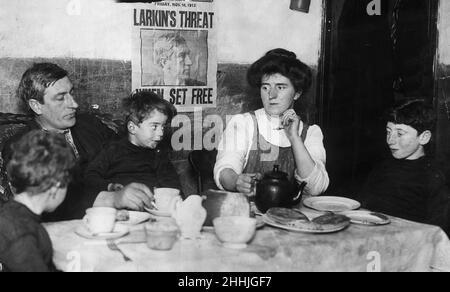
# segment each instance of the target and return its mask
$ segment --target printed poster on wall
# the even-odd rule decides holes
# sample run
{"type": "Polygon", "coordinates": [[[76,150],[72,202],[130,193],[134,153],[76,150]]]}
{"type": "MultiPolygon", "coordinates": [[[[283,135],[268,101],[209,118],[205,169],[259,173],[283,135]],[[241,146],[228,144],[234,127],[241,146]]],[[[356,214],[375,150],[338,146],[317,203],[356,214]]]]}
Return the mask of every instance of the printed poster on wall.
{"type": "Polygon", "coordinates": [[[217,79],[216,21],[213,0],[193,1],[178,1],[174,0],[144,4],[133,4],[133,46],[132,69],[132,84],[133,90],[146,90],[156,92],[175,105],[178,111],[183,112],[192,111],[196,108],[216,107],[217,79]]]}

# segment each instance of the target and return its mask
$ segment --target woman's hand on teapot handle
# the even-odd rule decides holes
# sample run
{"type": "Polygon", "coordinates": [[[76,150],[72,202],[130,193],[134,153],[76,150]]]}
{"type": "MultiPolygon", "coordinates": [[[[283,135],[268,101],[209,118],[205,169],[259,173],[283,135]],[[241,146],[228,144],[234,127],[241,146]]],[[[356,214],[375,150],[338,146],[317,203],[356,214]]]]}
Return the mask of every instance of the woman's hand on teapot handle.
{"type": "Polygon", "coordinates": [[[254,173],[256,174],[243,174],[239,175],[237,180],[236,183],[236,189],[238,192],[243,193],[250,196],[250,195],[254,195],[255,188],[257,179],[258,180],[262,180],[262,175],[258,173],[254,173]]]}

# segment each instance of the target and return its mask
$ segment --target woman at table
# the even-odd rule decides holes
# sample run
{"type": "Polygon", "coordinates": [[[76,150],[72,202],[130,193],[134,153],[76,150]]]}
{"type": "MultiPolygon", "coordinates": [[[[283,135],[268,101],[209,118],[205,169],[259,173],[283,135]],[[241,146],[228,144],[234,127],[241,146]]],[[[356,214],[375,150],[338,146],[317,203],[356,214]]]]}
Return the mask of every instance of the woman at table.
{"type": "Polygon", "coordinates": [[[325,167],[326,153],[323,144],[323,135],[319,126],[315,125],[308,126],[297,114],[300,100],[311,86],[312,78],[311,69],[297,58],[295,53],[282,49],[273,49],[250,66],[247,75],[247,80],[251,86],[259,89],[262,101],[264,107],[256,111],[234,116],[228,124],[219,145],[217,158],[214,170],[214,178],[218,187],[228,191],[245,193],[250,196],[253,194],[255,179],[260,177],[266,172],[272,171],[274,165],[279,165],[281,171],[288,173],[292,181],[296,180],[299,184],[306,183],[304,194],[314,196],[321,194],[326,190],[329,184],[329,178],[325,167]]]}

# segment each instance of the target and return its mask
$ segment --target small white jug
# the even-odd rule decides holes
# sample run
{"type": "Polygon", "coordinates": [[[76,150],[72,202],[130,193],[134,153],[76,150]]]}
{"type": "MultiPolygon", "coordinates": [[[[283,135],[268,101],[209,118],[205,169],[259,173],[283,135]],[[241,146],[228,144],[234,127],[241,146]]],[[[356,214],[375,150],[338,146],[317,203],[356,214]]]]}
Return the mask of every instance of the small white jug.
{"type": "Polygon", "coordinates": [[[206,219],[207,213],[206,209],[202,205],[203,198],[197,195],[190,195],[186,200],[178,202],[176,209],[173,216],[175,219],[180,229],[181,233],[181,237],[185,239],[195,239],[200,237],[202,227],[206,219]]]}

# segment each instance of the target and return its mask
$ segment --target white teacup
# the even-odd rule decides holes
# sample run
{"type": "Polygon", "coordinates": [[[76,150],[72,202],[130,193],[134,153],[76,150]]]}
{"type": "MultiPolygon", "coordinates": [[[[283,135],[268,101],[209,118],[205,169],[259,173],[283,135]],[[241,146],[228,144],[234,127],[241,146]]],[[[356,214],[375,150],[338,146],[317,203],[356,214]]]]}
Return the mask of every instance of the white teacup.
{"type": "Polygon", "coordinates": [[[115,226],[117,210],[113,208],[103,207],[95,207],[86,210],[86,215],[83,220],[88,229],[94,234],[101,233],[109,233],[113,231],[115,226]]]}
{"type": "Polygon", "coordinates": [[[156,206],[157,207],[159,211],[168,213],[172,214],[174,211],[176,207],[176,203],[182,199],[180,195],[180,190],[171,188],[157,188],[155,189],[154,190],[154,195],[156,206]]]}

